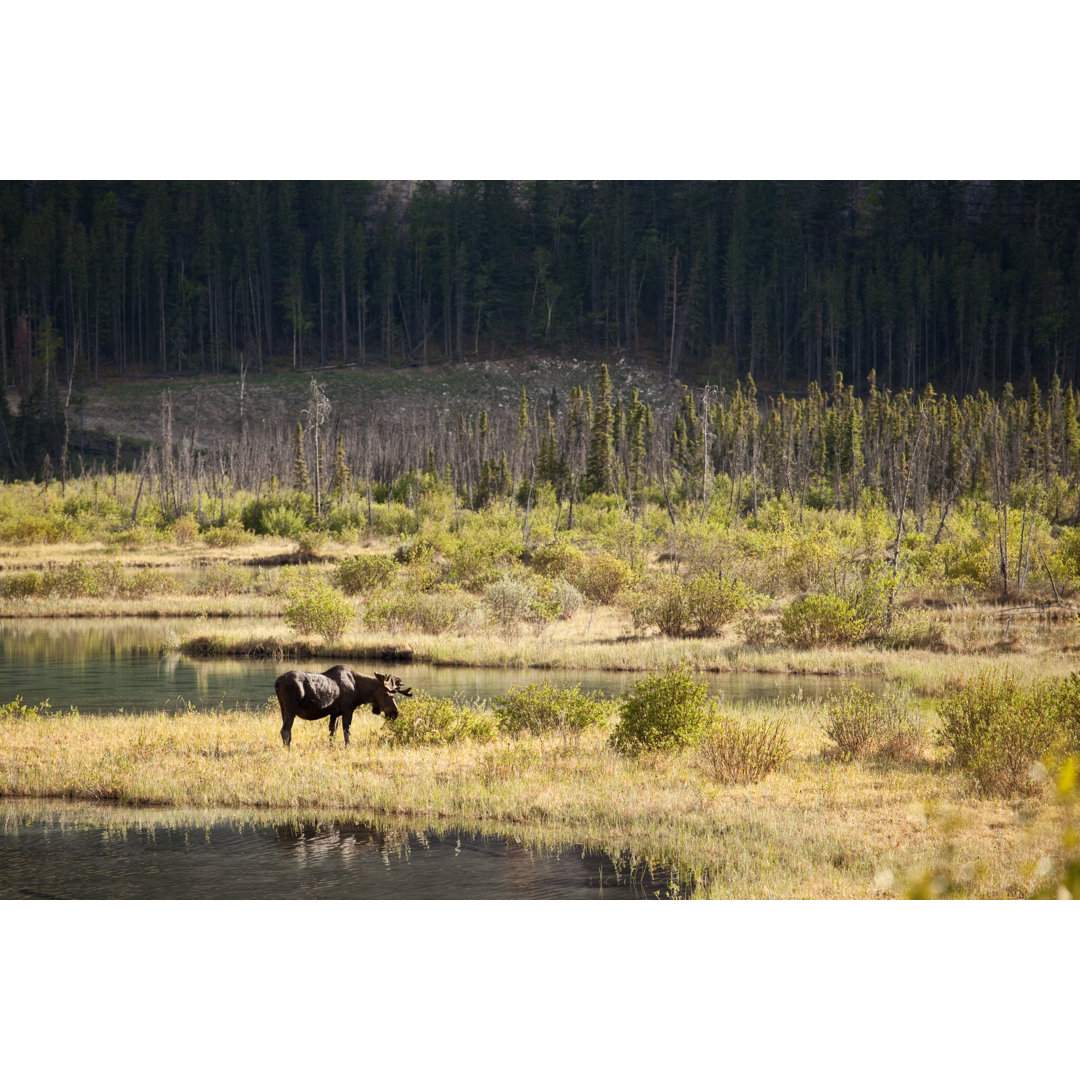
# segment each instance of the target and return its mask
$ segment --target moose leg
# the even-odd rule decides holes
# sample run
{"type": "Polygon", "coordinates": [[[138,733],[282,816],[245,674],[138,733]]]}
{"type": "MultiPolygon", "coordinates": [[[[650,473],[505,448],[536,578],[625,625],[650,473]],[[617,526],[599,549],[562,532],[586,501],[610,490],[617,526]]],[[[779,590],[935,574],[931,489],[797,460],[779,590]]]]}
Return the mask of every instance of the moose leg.
{"type": "Polygon", "coordinates": [[[349,745],[350,739],[350,731],[352,719],[352,711],[348,711],[342,714],[342,724],[344,743],[346,747],[349,745]]]}
{"type": "MultiPolygon", "coordinates": [[[[332,741],[337,729],[338,723],[338,715],[332,713],[329,718],[329,739],[332,741]]],[[[346,742],[347,740],[347,730],[346,732],[346,742]]]]}
{"type": "Polygon", "coordinates": [[[289,715],[283,708],[282,713],[283,724],[280,732],[284,748],[291,749],[291,730],[294,718],[294,715],[289,715]]]}

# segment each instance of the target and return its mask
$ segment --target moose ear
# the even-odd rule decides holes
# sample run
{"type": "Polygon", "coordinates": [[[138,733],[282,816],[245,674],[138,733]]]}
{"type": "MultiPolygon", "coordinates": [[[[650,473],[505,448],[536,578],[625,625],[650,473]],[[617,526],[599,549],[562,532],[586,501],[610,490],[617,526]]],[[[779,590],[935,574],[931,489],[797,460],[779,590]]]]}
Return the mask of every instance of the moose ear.
{"type": "Polygon", "coordinates": [[[385,682],[387,680],[388,676],[381,674],[377,672],[374,672],[374,676],[381,681],[385,682]]]}

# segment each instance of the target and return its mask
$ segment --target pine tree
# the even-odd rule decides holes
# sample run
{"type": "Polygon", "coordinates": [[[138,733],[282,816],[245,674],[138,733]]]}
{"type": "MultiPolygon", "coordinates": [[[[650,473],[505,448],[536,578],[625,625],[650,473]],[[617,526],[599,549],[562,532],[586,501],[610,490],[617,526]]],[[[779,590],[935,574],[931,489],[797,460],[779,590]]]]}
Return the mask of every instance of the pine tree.
{"type": "Polygon", "coordinates": [[[583,484],[584,494],[600,493],[609,494],[615,490],[615,479],[613,441],[613,415],[611,401],[611,384],[606,363],[601,368],[597,386],[596,402],[592,415],[592,426],[588,459],[583,484]]]}
{"type": "Polygon", "coordinates": [[[307,491],[310,486],[310,479],[304,453],[304,434],[302,424],[298,422],[296,427],[293,478],[293,487],[300,491],[307,491]]]}
{"type": "Polygon", "coordinates": [[[336,445],[334,471],[330,488],[331,497],[341,499],[351,485],[351,474],[347,463],[344,446],[343,436],[339,434],[336,441],[336,445]]]}
{"type": "Polygon", "coordinates": [[[627,422],[627,439],[629,459],[628,472],[629,496],[636,505],[639,501],[644,480],[644,471],[646,456],[647,407],[640,397],[637,388],[634,388],[630,404],[627,422]]]}

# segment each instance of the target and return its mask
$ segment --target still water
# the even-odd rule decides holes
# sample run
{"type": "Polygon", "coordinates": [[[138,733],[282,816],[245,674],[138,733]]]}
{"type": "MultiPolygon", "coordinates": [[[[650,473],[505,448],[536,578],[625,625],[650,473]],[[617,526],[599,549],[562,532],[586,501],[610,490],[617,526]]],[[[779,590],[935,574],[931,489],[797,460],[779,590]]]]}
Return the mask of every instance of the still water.
{"type": "MultiPolygon", "coordinates": [[[[0,704],[20,696],[27,705],[48,700],[54,709],[78,708],[81,713],[146,711],[164,709],[245,705],[260,707],[272,699],[275,676],[292,667],[327,668],[340,661],[364,669],[390,666],[329,658],[317,663],[260,659],[193,659],[162,651],[162,641],[178,632],[176,623],[145,619],[113,620],[0,620],[0,704]]],[[[529,670],[440,667],[394,664],[391,668],[409,685],[433,695],[488,699],[505,694],[513,686],[547,679],[617,696],[632,688],[642,673],[579,671],[540,672],[529,670]]],[[[815,701],[846,680],[830,677],[741,674],[704,675],[710,694],[721,694],[728,701],[766,700],[798,694],[815,701]]]]}
{"type": "MultiPolygon", "coordinates": [[[[384,827],[358,821],[282,822],[224,815],[178,821],[175,812],[135,811],[93,806],[29,807],[0,799],[0,898],[185,899],[369,898],[374,899],[631,899],[689,895],[670,871],[639,866],[629,855],[588,852],[578,845],[542,852],[511,837],[384,827]]],[[[78,708],[83,714],[242,706],[277,708],[272,698],[275,676],[296,664],[289,661],[186,658],[162,649],[162,643],[185,632],[183,624],[135,618],[131,620],[0,620],[0,704],[18,697],[31,706],[48,699],[54,709],[78,708]]],[[[512,686],[544,679],[616,696],[633,687],[641,674],[580,671],[549,672],[393,665],[406,683],[433,695],[488,699],[505,694],[512,686]]],[[[733,702],[798,695],[815,701],[844,680],[834,678],[761,675],[712,675],[705,678],[710,692],[733,702]]],[[[315,665],[321,670],[336,661],[329,659],[315,665]]]]}
{"type": "Polygon", "coordinates": [[[459,830],[442,833],[352,821],[264,823],[235,819],[177,822],[173,813],[134,810],[124,819],[106,813],[103,821],[77,820],[85,815],[60,806],[0,803],[0,899],[384,899],[668,899],[677,889],[672,873],[634,863],[630,857],[591,853],[576,845],[549,851],[531,849],[515,838],[479,835],[459,830]]]}

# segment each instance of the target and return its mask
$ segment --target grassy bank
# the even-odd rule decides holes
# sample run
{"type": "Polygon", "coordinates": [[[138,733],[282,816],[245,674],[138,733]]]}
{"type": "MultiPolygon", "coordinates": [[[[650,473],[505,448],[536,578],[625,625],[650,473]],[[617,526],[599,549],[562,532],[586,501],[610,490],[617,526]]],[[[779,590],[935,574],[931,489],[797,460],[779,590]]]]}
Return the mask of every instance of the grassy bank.
{"type": "Polygon", "coordinates": [[[331,658],[364,662],[380,660],[443,666],[505,668],[542,671],[601,671],[650,672],[684,664],[697,671],[709,673],[846,676],[875,678],[906,685],[922,696],[937,696],[987,670],[1009,670],[1021,678],[1065,676],[1076,667],[1073,654],[1054,641],[1016,645],[1012,640],[970,652],[941,652],[921,649],[885,650],[868,645],[799,649],[786,646],[749,646],[733,634],[721,638],[673,639],[660,635],[620,636],[616,618],[596,618],[590,630],[588,616],[581,615],[541,637],[529,634],[508,637],[490,631],[467,635],[414,633],[396,636],[382,632],[351,633],[332,643],[313,637],[299,637],[272,621],[238,626],[210,623],[181,636],[174,644],[184,654],[197,657],[274,657],[317,664],[331,658]]]}
{"type": "MultiPolygon", "coordinates": [[[[575,745],[556,738],[498,736],[493,742],[428,747],[396,746],[377,739],[379,721],[366,713],[355,722],[353,746],[329,745],[321,721],[296,728],[291,753],[281,748],[276,709],[101,716],[8,714],[0,731],[0,794],[7,799],[46,798],[93,800],[111,807],[163,807],[184,814],[224,812],[278,817],[352,815],[396,818],[407,827],[457,826],[510,834],[548,845],[575,844],[680,868],[686,880],[696,879],[700,896],[858,898],[905,895],[937,877],[973,897],[1028,896],[1038,888],[1040,861],[1060,844],[1063,812],[1049,800],[973,798],[958,773],[943,767],[930,749],[907,763],[841,760],[827,753],[820,716],[800,705],[746,706],[742,714],[769,712],[785,723],[794,754],[785,766],[754,785],[728,786],[717,783],[691,751],[668,757],[627,758],[610,749],[605,731],[586,731],[575,745]]],[[[932,724],[931,713],[921,713],[922,726],[932,724]]]]}

